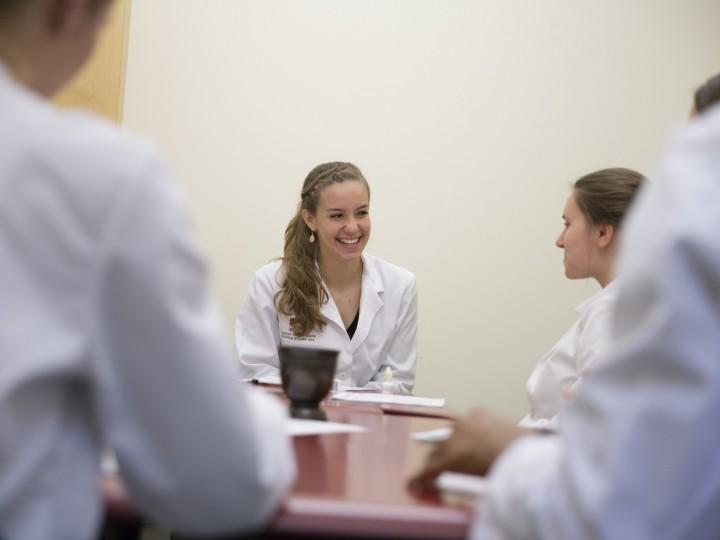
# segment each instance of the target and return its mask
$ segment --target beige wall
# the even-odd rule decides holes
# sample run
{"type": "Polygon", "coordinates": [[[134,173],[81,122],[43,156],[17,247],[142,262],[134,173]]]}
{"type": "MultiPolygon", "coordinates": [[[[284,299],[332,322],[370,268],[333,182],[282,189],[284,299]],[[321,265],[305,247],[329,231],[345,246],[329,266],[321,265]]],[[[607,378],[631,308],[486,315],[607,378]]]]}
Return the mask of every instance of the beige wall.
{"type": "Polygon", "coordinates": [[[623,165],[650,172],[672,129],[684,121],[694,86],[720,67],[720,4],[715,0],[555,0],[539,2],[528,0],[322,0],[152,0],[132,3],[124,125],[155,138],[180,177],[214,272],[214,287],[230,326],[255,268],[281,253],[283,229],[295,206],[302,180],[312,166],[326,160],[352,160],[362,167],[372,186],[373,237],[368,251],[415,271],[419,282],[421,359],[417,376],[418,394],[449,397],[451,406],[490,405],[515,418],[525,410],[524,382],[535,362],[573,322],[573,306],[596,290],[595,283],[566,281],[562,274],[561,252],[553,246],[569,181],[596,168],[623,165]]]}

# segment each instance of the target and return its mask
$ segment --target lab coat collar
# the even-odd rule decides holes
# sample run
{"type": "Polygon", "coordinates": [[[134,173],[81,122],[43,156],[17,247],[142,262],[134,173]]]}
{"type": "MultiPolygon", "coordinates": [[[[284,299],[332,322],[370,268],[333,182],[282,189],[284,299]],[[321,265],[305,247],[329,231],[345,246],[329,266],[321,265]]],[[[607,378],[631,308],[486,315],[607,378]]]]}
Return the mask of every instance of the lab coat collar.
{"type": "Polygon", "coordinates": [[[374,261],[371,257],[366,257],[363,253],[363,273],[361,289],[360,314],[358,325],[351,341],[351,348],[353,352],[364,342],[370,331],[375,316],[383,305],[381,294],[384,292],[383,284],[374,261]]]}
{"type": "Polygon", "coordinates": [[[617,279],[614,279],[604,287],[578,305],[574,310],[579,317],[585,313],[596,303],[607,297],[614,296],[617,290],[617,279]]]}
{"type": "Polygon", "coordinates": [[[4,60],[0,58],[0,85],[7,87],[20,88],[25,91],[30,92],[34,95],[37,95],[35,91],[32,90],[17,79],[11,68],[4,60]]]}
{"type": "Polygon", "coordinates": [[[41,95],[31,88],[19,81],[9,66],[0,58],[0,88],[4,92],[11,92],[16,94],[20,93],[26,96],[30,96],[40,103],[47,103],[47,98],[41,95]]]}

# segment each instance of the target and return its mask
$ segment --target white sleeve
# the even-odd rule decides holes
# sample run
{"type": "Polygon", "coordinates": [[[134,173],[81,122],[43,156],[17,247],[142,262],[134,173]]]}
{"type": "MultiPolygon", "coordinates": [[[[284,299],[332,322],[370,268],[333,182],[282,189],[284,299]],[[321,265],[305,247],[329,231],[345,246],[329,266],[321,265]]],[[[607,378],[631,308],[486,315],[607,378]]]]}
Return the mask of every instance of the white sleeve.
{"type": "Polygon", "coordinates": [[[99,420],[108,444],[115,451],[123,479],[139,508],[158,524],[188,534],[221,534],[255,529],[269,519],[291,485],[294,475],[294,460],[290,441],[284,431],[284,415],[280,407],[264,398],[252,395],[238,380],[220,318],[208,299],[205,266],[197,251],[181,200],[165,168],[153,163],[113,220],[99,284],[93,375],[99,420]]]}
{"type": "MultiPolygon", "coordinates": [[[[546,514],[546,503],[545,499],[553,488],[560,473],[563,457],[563,445],[556,435],[538,435],[524,437],[511,444],[500,457],[489,474],[486,495],[480,499],[471,534],[473,540],[485,539],[502,540],[537,538],[578,539],[591,537],[576,530],[574,535],[570,534],[559,536],[546,535],[547,531],[542,522],[546,514]]],[[[571,508],[567,506],[566,511],[572,513],[571,508]]]]}
{"type": "Polygon", "coordinates": [[[279,376],[279,368],[278,347],[280,343],[280,337],[278,315],[274,302],[275,289],[271,280],[277,278],[267,276],[266,269],[262,269],[256,273],[236,319],[235,330],[235,346],[239,364],[240,377],[245,379],[267,376],[279,376]]]}
{"type": "Polygon", "coordinates": [[[383,372],[384,366],[388,365],[392,368],[394,390],[400,393],[411,393],[414,386],[417,358],[417,300],[416,281],[414,275],[406,288],[402,297],[399,313],[398,323],[394,331],[385,361],[378,372],[374,375],[372,381],[383,382],[383,372]]]}
{"type": "Polygon", "coordinates": [[[715,115],[715,130],[702,136],[702,127],[691,128],[675,147],[658,180],[645,191],[626,228],[619,272],[622,279],[612,330],[613,344],[608,362],[592,371],[561,420],[561,440],[543,451],[536,445],[552,443],[528,440],[510,448],[494,468],[491,492],[480,507],[474,538],[611,538],[716,539],[720,530],[720,378],[720,178],[720,115],[715,115]],[[542,473],[532,474],[532,461],[542,473]]]}

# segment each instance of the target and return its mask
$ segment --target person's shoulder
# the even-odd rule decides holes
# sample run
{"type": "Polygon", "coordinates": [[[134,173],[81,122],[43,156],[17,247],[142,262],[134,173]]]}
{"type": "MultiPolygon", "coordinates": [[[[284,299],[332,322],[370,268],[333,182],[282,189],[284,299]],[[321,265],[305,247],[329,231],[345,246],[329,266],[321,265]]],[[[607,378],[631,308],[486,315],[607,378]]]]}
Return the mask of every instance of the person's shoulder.
{"type": "Polygon", "coordinates": [[[161,160],[154,144],[143,138],[124,131],[108,120],[80,110],[57,111],[55,119],[56,129],[49,132],[55,135],[45,142],[60,152],[73,157],[76,164],[84,166],[91,171],[113,171],[115,179],[125,176],[133,176],[161,160]]]}
{"type": "Polygon", "coordinates": [[[282,259],[275,259],[257,269],[254,275],[254,280],[275,289],[279,286],[283,273],[282,259]]]}
{"type": "Polygon", "coordinates": [[[717,179],[720,168],[720,105],[691,122],[677,133],[669,150],[661,164],[658,182],[652,182],[668,192],[672,192],[671,202],[682,205],[690,202],[694,204],[698,198],[703,199],[708,196],[711,190],[715,196],[720,189],[720,183],[717,179]]]}
{"type": "Polygon", "coordinates": [[[720,221],[720,206],[716,205],[720,197],[720,105],[690,122],[677,133],[656,172],[642,189],[623,225],[620,258],[620,276],[632,268],[644,267],[645,260],[652,256],[661,257],[667,256],[676,246],[690,239],[706,238],[708,230],[714,230],[720,221]]]}
{"type": "Polygon", "coordinates": [[[167,201],[175,192],[171,174],[152,145],[141,139],[123,132],[111,122],[79,110],[59,108],[50,102],[18,86],[5,81],[0,81],[0,115],[4,116],[0,128],[0,136],[5,142],[2,160],[13,189],[40,189],[63,196],[30,201],[40,212],[42,203],[47,211],[51,201],[55,210],[61,205],[65,216],[73,215],[82,216],[82,222],[92,224],[92,228],[97,230],[100,223],[113,218],[116,209],[130,207],[129,200],[144,201],[148,207],[155,207],[158,196],[167,201]]]}
{"type": "Polygon", "coordinates": [[[82,183],[82,189],[95,194],[99,190],[109,190],[115,193],[152,175],[148,171],[164,170],[165,166],[153,144],[142,138],[123,131],[110,121],[85,111],[74,109],[61,109],[30,96],[24,96],[18,103],[21,110],[15,116],[16,131],[14,153],[16,159],[21,160],[24,170],[34,170],[37,177],[43,177],[43,171],[53,171],[53,182],[82,183]]]}
{"type": "Polygon", "coordinates": [[[676,140],[680,142],[692,143],[693,142],[697,143],[701,142],[707,144],[716,145],[720,145],[720,105],[716,105],[701,115],[693,119],[686,125],[680,129],[676,136],[676,140]]]}
{"type": "Polygon", "coordinates": [[[609,316],[611,313],[617,300],[619,283],[618,277],[604,288],[595,295],[589,307],[589,314],[592,316],[609,316]]]}
{"type": "Polygon", "coordinates": [[[410,271],[402,267],[369,254],[363,254],[364,260],[374,273],[380,276],[383,282],[391,281],[395,283],[414,284],[416,279],[414,274],[410,271]]]}

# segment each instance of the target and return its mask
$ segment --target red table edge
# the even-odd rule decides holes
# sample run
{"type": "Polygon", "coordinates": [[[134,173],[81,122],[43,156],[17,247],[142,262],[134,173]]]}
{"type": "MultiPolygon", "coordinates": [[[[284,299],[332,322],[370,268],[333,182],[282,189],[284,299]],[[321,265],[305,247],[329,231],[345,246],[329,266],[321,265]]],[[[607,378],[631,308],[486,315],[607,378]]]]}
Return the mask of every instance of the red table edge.
{"type": "MultiPolygon", "coordinates": [[[[376,537],[410,538],[419,540],[430,539],[460,540],[466,538],[472,518],[471,508],[390,505],[381,503],[350,503],[344,500],[305,498],[291,495],[283,504],[266,531],[272,533],[357,535],[369,538],[376,537]],[[376,523],[372,531],[367,528],[368,518],[376,523]]],[[[141,523],[140,513],[131,501],[121,479],[115,475],[103,475],[101,486],[106,506],[106,511],[116,522],[141,523]]]]}
{"type": "Polygon", "coordinates": [[[269,532],[286,533],[342,534],[359,535],[366,537],[383,537],[423,539],[466,539],[473,513],[470,508],[389,505],[381,503],[366,503],[327,499],[322,500],[291,496],[283,505],[279,513],[270,525],[269,532]],[[372,532],[368,530],[368,519],[374,520],[376,526],[372,532]]]}

